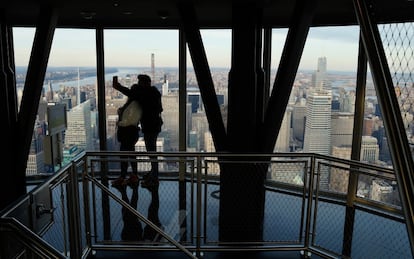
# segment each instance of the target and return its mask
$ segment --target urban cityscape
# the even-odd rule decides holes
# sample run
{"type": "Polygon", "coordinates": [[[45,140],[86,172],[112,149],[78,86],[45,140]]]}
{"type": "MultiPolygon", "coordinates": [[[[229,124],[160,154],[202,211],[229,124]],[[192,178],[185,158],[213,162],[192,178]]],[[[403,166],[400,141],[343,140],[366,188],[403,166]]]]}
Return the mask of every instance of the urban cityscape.
{"type": "MultiPolygon", "coordinates": [[[[316,153],[351,160],[351,149],[355,108],[356,74],[352,72],[329,72],[327,57],[319,57],[314,71],[298,71],[275,147],[273,152],[297,152],[316,153]]],[[[56,67],[48,70],[41,99],[26,171],[26,176],[47,175],[53,173],[83,150],[99,150],[99,140],[97,122],[96,74],[94,70],[89,68],[60,68],[56,67]],[[48,129],[48,106],[64,103],[66,114],[65,130],[53,137],[48,129]],[[58,148],[64,160],[57,161],[50,157],[50,150],[58,148]],[[54,148],[52,142],[56,142],[60,145],[54,148]]],[[[178,68],[166,68],[144,67],[142,68],[107,68],[105,79],[107,146],[108,150],[119,151],[119,144],[116,138],[117,109],[125,102],[124,96],[112,88],[112,76],[117,75],[121,84],[128,86],[136,83],[138,74],[145,73],[151,75],[153,83],[162,94],[163,114],[164,125],[157,141],[157,151],[161,152],[178,151],[179,131],[178,68]]],[[[393,168],[389,151],[380,108],[375,95],[375,91],[371,78],[367,76],[366,95],[364,113],[363,134],[360,153],[360,161],[388,168],[393,168]]],[[[194,72],[189,69],[187,76],[187,151],[201,152],[214,152],[214,146],[207,121],[194,72]]],[[[226,120],[226,113],[228,69],[220,68],[212,68],[211,72],[223,119],[226,120]]],[[[408,138],[413,142],[413,110],[409,108],[403,116],[408,138]]],[[[18,100],[20,101],[24,79],[24,69],[20,68],[17,71],[18,100]]],[[[399,101],[414,100],[414,93],[412,89],[403,96],[399,91],[399,101]]],[[[136,151],[146,151],[142,135],[136,145],[136,151]]],[[[383,189],[387,192],[395,194],[395,186],[381,184],[383,189]]],[[[277,180],[277,174],[269,174],[277,180]]]]}

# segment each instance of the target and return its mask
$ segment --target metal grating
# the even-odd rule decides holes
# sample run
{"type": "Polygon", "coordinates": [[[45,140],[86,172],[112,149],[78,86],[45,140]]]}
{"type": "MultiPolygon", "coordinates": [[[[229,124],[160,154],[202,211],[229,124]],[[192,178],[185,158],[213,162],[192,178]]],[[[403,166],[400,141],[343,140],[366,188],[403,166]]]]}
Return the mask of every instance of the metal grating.
{"type": "Polygon", "coordinates": [[[379,25],[379,29],[392,78],[394,85],[400,108],[405,130],[407,134],[408,141],[411,147],[412,154],[414,157],[414,73],[414,22],[408,22],[406,23],[395,23],[379,25]]]}

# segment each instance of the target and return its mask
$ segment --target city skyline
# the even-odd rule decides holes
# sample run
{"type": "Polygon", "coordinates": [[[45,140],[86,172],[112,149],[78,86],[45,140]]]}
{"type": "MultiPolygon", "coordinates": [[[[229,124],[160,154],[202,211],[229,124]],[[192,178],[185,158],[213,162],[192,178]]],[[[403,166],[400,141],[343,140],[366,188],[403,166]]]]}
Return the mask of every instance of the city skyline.
{"type": "MultiPolygon", "coordinates": [[[[151,53],[155,53],[155,67],[173,67],[178,66],[178,30],[122,30],[106,29],[104,32],[105,66],[132,67],[145,67],[151,65],[151,53]]],[[[359,28],[355,26],[343,26],[339,27],[314,27],[310,28],[300,64],[299,69],[310,70],[315,68],[317,58],[323,56],[327,57],[330,63],[328,65],[331,70],[340,71],[356,71],[357,61],[359,28]]],[[[82,66],[92,67],[96,66],[95,49],[95,31],[91,29],[59,29],[55,30],[48,66],[82,66]]],[[[208,61],[210,67],[230,67],[231,59],[231,30],[200,30],[208,61]]],[[[14,37],[15,61],[16,66],[27,66],[35,31],[34,28],[13,28],[14,37]]],[[[272,59],[271,68],[276,69],[283,49],[288,29],[274,29],[272,36],[273,40],[272,47],[272,59]]],[[[187,63],[188,67],[192,67],[191,58],[188,53],[187,63]]]]}

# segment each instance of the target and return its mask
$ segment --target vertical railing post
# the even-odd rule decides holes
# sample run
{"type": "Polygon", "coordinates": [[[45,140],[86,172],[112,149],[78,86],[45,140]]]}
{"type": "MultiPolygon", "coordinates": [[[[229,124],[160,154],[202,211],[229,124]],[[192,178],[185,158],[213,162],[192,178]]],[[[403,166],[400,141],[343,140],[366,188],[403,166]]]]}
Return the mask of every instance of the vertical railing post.
{"type": "Polygon", "coordinates": [[[86,247],[90,250],[92,250],[92,244],[91,237],[92,239],[91,227],[90,204],[90,200],[89,202],[90,197],[89,188],[89,181],[87,177],[88,171],[88,165],[87,156],[85,156],[83,161],[82,184],[83,198],[84,210],[84,214],[85,228],[85,232],[80,234],[84,234],[86,237],[86,247]]]}
{"type": "Polygon", "coordinates": [[[202,205],[201,207],[202,193],[202,180],[201,182],[202,176],[202,157],[198,154],[196,164],[197,162],[197,173],[196,177],[197,179],[196,200],[196,257],[199,258],[202,256],[201,251],[201,215],[202,215],[201,211],[202,205]]]}
{"type": "MultiPolygon", "coordinates": [[[[310,244],[310,237],[311,233],[310,229],[311,223],[311,219],[313,215],[312,212],[312,202],[314,193],[313,188],[314,190],[315,161],[315,157],[313,154],[311,157],[310,155],[311,161],[309,171],[309,185],[307,186],[308,190],[308,201],[305,226],[305,233],[304,248],[305,246],[304,256],[307,257],[307,251],[309,250],[310,244]]],[[[305,181],[305,189],[307,183],[305,181]]]]}
{"type": "Polygon", "coordinates": [[[67,193],[68,201],[67,199],[68,215],[68,228],[69,232],[70,254],[70,258],[76,259],[81,258],[81,250],[82,252],[80,229],[80,218],[79,197],[78,180],[77,167],[74,161],[69,169],[69,179],[67,187],[67,193]]]}

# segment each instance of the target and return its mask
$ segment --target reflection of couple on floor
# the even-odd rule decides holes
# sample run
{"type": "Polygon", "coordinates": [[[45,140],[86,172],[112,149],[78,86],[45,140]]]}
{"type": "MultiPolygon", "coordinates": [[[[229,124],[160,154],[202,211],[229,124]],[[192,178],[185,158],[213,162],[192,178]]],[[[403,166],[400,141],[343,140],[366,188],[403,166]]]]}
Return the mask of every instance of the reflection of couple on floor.
{"type": "MultiPolygon", "coordinates": [[[[145,240],[154,241],[157,233],[151,226],[147,225],[143,229],[140,221],[138,217],[127,208],[122,207],[122,212],[123,224],[124,224],[121,235],[122,240],[129,241],[138,241],[145,240]]],[[[159,203],[159,199],[158,186],[153,187],[148,189],[151,193],[151,200],[150,204],[148,208],[148,219],[154,224],[160,228],[161,224],[158,215],[159,203]]],[[[132,208],[137,209],[138,199],[138,186],[132,187],[132,193],[130,201],[126,190],[126,186],[120,188],[116,188],[121,192],[122,200],[129,204],[132,208]]]]}

